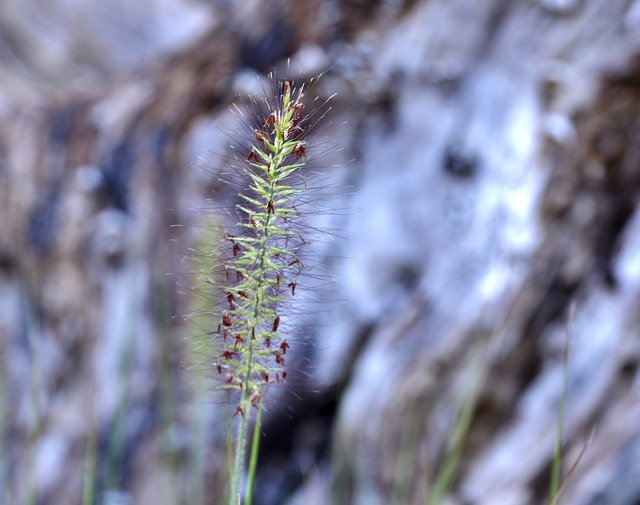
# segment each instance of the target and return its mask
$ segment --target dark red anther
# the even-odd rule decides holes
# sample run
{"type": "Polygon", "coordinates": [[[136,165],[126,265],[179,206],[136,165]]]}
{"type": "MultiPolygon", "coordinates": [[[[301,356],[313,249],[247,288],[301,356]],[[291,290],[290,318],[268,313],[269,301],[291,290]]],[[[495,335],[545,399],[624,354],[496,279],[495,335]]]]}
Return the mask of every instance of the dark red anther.
{"type": "Polygon", "coordinates": [[[298,159],[303,156],[306,157],[306,146],[302,143],[298,143],[293,151],[293,153],[296,157],[296,159],[298,159]]]}
{"type": "Polygon", "coordinates": [[[276,315],[272,325],[272,331],[274,332],[278,330],[280,319],[279,315],[276,315]]]}
{"type": "Polygon", "coordinates": [[[260,393],[256,392],[254,392],[251,396],[251,403],[252,405],[257,406],[261,398],[261,397],[260,393]]]}
{"type": "Polygon", "coordinates": [[[225,384],[229,385],[233,383],[234,377],[233,375],[227,375],[225,382],[225,384]]]}
{"type": "Polygon", "coordinates": [[[272,200],[269,200],[268,204],[267,202],[267,207],[266,209],[268,214],[274,214],[275,210],[274,209],[274,205],[272,200]]]}
{"type": "Polygon", "coordinates": [[[218,374],[222,374],[222,367],[220,363],[218,363],[217,362],[216,367],[218,374]]]}
{"type": "Polygon", "coordinates": [[[241,407],[239,406],[237,406],[233,417],[235,417],[239,412],[243,418],[244,417],[244,413],[241,407]]]}
{"type": "Polygon", "coordinates": [[[267,372],[263,371],[261,374],[261,377],[264,382],[268,384],[269,382],[269,374],[267,372]]]}
{"type": "Polygon", "coordinates": [[[280,272],[276,272],[276,286],[278,286],[279,288],[281,281],[281,276],[280,272]]]}
{"type": "Polygon", "coordinates": [[[286,79],[283,83],[283,94],[285,94],[285,95],[290,93],[291,87],[290,82],[287,80],[286,79]]]}
{"type": "Polygon", "coordinates": [[[286,364],[285,363],[285,360],[282,354],[277,352],[275,360],[277,364],[282,365],[286,364]]]}
{"type": "Polygon", "coordinates": [[[227,340],[228,334],[226,330],[223,333],[223,341],[226,342],[227,340]]]}
{"type": "Polygon", "coordinates": [[[287,130],[287,138],[291,140],[301,136],[304,131],[303,129],[298,126],[296,126],[297,119],[294,118],[293,122],[293,126],[287,130]]]}
{"type": "Polygon", "coordinates": [[[287,376],[287,372],[286,371],[282,371],[281,375],[282,379],[283,383],[284,382],[287,376]]]}
{"type": "Polygon", "coordinates": [[[236,270],[236,278],[237,282],[241,282],[244,279],[244,275],[243,274],[240,270],[236,270]]]}
{"type": "Polygon", "coordinates": [[[271,339],[270,337],[266,337],[264,340],[264,343],[265,347],[270,348],[271,344],[271,339]]]}
{"type": "Polygon", "coordinates": [[[234,337],[234,348],[237,348],[238,345],[244,343],[245,339],[243,338],[241,334],[235,334],[234,337]]]}
{"type": "Polygon", "coordinates": [[[232,319],[230,314],[225,312],[222,317],[222,324],[227,327],[232,325],[233,324],[232,319]]]}
{"type": "Polygon", "coordinates": [[[295,290],[297,285],[296,282],[290,282],[288,285],[288,286],[291,290],[291,293],[293,297],[295,294],[295,290]]]}
{"type": "Polygon", "coordinates": [[[285,340],[283,340],[280,345],[280,348],[283,355],[286,354],[287,349],[290,347],[287,341],[285,340]]]}
{"type": "Polygon", "coordinates": [[[239,296],[241,296],[243,298],[248,299],[248,294],[244,291],[240,290],[242,291],[238,291],[239,296]]]}
{"type": "Polygon", "coordinates": [[[256,154],[254,150],[252,148],[246,159],[247,162],[251,162],[256,160],[256,154]]]}
{"type": "Polygon", "coordinates": [[[236,351],[232,351],[227,349],[223,351],[221,356],[225,359],[228,360],[235,358],[237,356],[237,352],[236,351]]]}
{"type": "Polygon", "coordinates": [[[233,240],[233,245],[232,250],[233,256],[236,257],[241,251],[241,249],[239,245],[234,241],[233,240]]]}
{"type": "Polygon", "coordinates": [[[260,130],[254,129],[253,132],[254,136],[256,140],[263,148],[266,147],[264,138],[268,138],[268,134],[267,133],[260,130]]]}
{"type": "Polygon", "coordinates": [[[275,123],[275,115],[274,113],[270,113],[265,120],[264,125],[266,127],[273,127],[275,123]]]}
{"type": "Polygon", "coordinates": [[[235,299],[232,293],[231,292],[227,292],[227,296],[226,297],[230,307],[230,309],[233,309],[234,307],[235,299]]]}

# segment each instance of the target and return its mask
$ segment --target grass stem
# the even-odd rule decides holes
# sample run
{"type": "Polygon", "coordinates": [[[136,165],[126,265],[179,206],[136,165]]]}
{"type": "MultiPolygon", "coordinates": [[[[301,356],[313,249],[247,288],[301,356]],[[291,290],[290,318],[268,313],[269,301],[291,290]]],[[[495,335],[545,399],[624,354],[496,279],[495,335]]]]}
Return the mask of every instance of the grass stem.
{"type": "Polygon", "coordinates": [[[256,470],[257,466],[262,424],[263,404],[262,399],[258,404],[256,418],[254,425],[252,445],[251,449],[248,472],[246,490],[246,500],[245,505],[252,505],[253,494],[254,490],[256,470]]]}

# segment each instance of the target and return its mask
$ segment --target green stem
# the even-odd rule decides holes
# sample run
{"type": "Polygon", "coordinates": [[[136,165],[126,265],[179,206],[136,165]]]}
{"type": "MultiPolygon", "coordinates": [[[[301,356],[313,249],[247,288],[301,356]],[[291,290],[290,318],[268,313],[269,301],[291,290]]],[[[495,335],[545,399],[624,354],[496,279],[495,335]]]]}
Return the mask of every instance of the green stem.
{"type": "Polygon", "coordinates": [[[260,442],[262,421],[263,405],[261,400],[258,404],[256,418],[254,427],[250,458],[246,489],[246,500],[245,505],[252,505],[252,501],[254,489],[255,476],[257,465],[260,442]]]}
{"type": "Polygon", "coordinates": [[[96,440],[92,435],[88,442],[85,457],[85,465],[83,489],[82,500],[82,505],[92,505],[94,502],[95,491],[94,490],[95,486],[96,466],[96,440]]]}
{"type": "MultiPolygon", "coordinates": [[[[244,456],[246,441],[247,422],[245,415],[241,414],[240,424],[237,435],[235,461],[232,477],[231,488],[229,499],[229,505],[240,505],[241,501],[240,490],[240,482],[244,464],[244,456]]],[[[241,403],[241,407],[244,412],[245,406],[244,393],[241,403]]]]}
{"type": "Polygon", "coordinates": [[[566,337],[563,355],[563,382],[562,391],[558,408],[556,426],[556,438],[553,455],[551,473],[549,484],[549,504],[554,505],[558,502],[559,498],[561,483],[562,459],[562,455],[564,443],[564,431],[569,382],[569,354],[571,338],[571,333],[575,308],[575,302],[572,302],[569,307],[569,311],[567,319],[566,337]]]}

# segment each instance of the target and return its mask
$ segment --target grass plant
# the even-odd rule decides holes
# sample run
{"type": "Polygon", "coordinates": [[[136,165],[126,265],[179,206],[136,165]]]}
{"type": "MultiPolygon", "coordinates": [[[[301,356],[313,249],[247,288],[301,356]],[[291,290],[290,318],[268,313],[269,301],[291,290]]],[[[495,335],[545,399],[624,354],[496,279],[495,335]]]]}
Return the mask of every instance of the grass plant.
{"type": "Polygon", "coordinates": [[[473,363],[469,382],[469,388],[459,408],[455,423],[448,440],[444,456],[434,478],[426,499],[426,505],[440,505],[453,484],[456,473],[459,467],[462,454],[472,426],[480,394],[486,378],[483,362],[485,353],[481,353],[481,358],[473,363]]]}
{"type": "Polygon", "coordinates": [[[237,395],[232,414],[237,423],[228,496],[228,505],[252,504],[262,425],[265,392],[270,385],[283,383],[287,379],[286,356],[290,346],[285,322],[298,286],[298,278],[305,268],[299,251],[306,241],[299,225],[301,221],[300,201],[306,185],[305,177],[301,173],[307,162],[308,136],[320,119],[313,113],[305,115],[304,85],[297,87],[289,81],[273,80],[271,93],[260,100],[253,99],[248,112],[237,108],[238,116],[248,130],[250,138],[239,174],[246,182],[247,190],[239,193],[236,208],[238,218],[233,232],[227,231],[223,237],[224,247],[222,269],[223,305],[216,333],[220,340],[220,349],[215,359],[214,366],[225,387],[237,395]]]}

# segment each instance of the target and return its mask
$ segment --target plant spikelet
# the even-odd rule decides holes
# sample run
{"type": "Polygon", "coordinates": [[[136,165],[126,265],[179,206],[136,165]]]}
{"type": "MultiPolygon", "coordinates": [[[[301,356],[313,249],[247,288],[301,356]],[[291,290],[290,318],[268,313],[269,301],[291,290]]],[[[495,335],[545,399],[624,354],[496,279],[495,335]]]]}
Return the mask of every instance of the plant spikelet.
{"type": "Polygon", "coordinates": [[[236,235],[227,233],[225,237],[230,254],[225,266],[229,282],[226,287],[225,306],[220,322],[223,346],[217,358],[216,368],[225,378],[225,387],[242,391],[239,412],[246,414],[251,398],[258,398],[269,383],[283,381],[286,376],[285,356],[288,345],[281,328],[278,307],[285,298],[295,296],[296,278],[303,267],[298,256],[300,236],[293,226],[299,214],[293,203],[302,189],[292,181],[293,174],[305,165],[306,151],[303,88],[294,88],[289,81],[283,81],[275,102],[269,106],[262,118],[258,113],[252,129],[254,140],[246,157],[246,172],[250,185],[247,192],[240,194],[237,206],[239,218],[238,228],[244,233],[236,235]]]}
{"type": "Polygon", "coordinates": [[[297,226],[301,214],[295,203],[304,189],[296,175],[306,164],[307,136],[317,123],[318,118],[304,114],[304,86],[296,87],[288,81],[278,82],[274,80],[275,93],[261,101],[253,100],[250,119],[242,122],[250,129],[251,142],[247,150],[242,169],[248,188],[238,195],[236,232],[223,235],[227,259],[224,264],[224,307],[218,324],[221,346],[216,357],[215,368],[227,389],[239,391],[240,398],[233,415],[240,418],[235,451],[235,462],[230,484],[230,504],[240,501],[240,480],[245,468],[245,455],[248,419],[253,411],[257,412],[246,493],[248,504],[251,500],[264,392],[271,383],[283,383],[287,377],[286,362],[289,345],[286,333],[286,314],[281,314],[285,301],[295,298],[298,278],[304,267],[298,252],[304,241],[297,226]]]}

